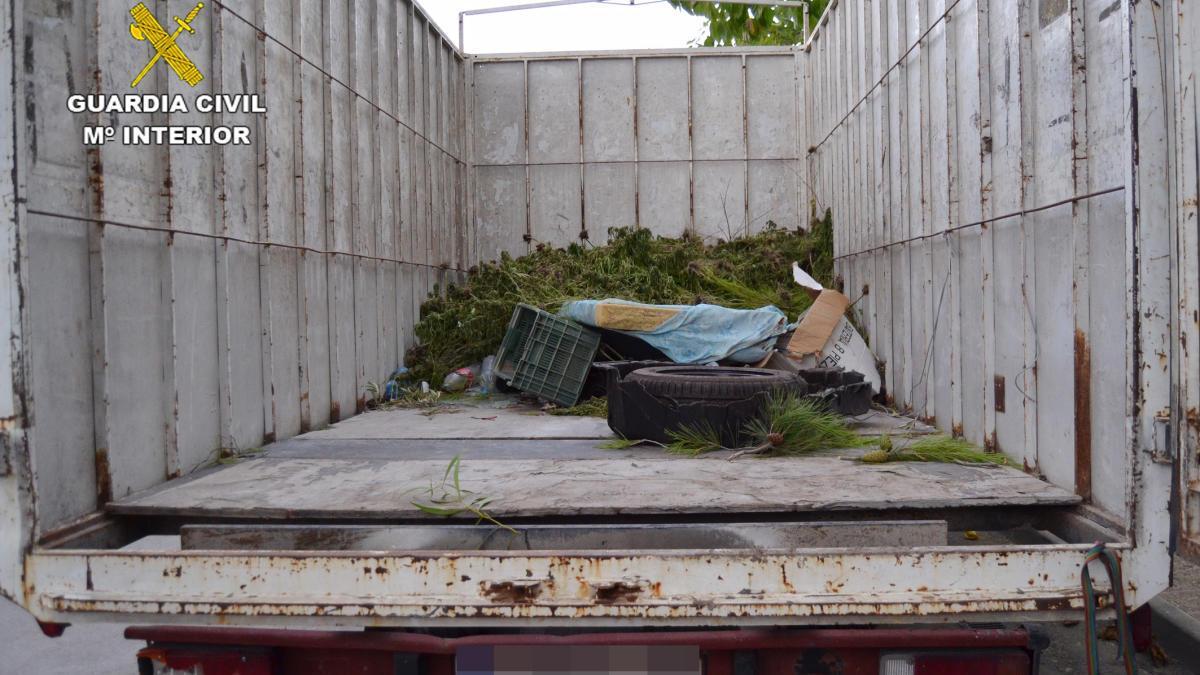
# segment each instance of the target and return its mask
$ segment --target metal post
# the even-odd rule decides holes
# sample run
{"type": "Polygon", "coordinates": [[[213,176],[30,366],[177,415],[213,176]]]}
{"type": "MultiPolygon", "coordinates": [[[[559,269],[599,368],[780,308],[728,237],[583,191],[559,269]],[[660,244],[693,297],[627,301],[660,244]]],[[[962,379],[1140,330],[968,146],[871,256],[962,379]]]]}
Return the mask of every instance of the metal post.
{"type": "MultiPolygon", "coordinates": [[[[810,2],[803,2],[803,15],[802,44],[807,44],[810,34],[810,2]]],[[[460,18],[460,34],[461,32],[461,16],[460,18]]],[[[460,36],[460,45],[461,43],[461,34],[460,36]]]]}

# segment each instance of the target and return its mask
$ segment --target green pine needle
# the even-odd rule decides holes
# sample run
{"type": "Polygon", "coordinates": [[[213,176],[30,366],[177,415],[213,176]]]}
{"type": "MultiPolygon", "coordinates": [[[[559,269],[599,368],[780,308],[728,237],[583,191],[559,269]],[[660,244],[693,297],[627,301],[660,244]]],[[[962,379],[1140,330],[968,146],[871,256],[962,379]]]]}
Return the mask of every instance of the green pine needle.
{"type": "Polygon", "coordinates": [[[591,398],[570,407],[556,407],[546,410],[549,414],[559,416],[582,416],[604,418],[608,418],[608,403],[606,398],[591,398]]]}
{"type": "Polygon", "coordinates": [[[725,449],[721,442],[720,435],[715,428],[706,422],[693,425],[684,425],[674,430],[668,430],[667,434],[671,441],[666,447],[669,453],[694,456],[714,451],[725,449]]]}
{"type": "Polygon", "coordinates": [[[756,447],[768,446],[759,454],[772,455],[800,455],[822,450],[859,447],[864,444],[863,438],[851,430],[843,416],[828,409],[820,402],[799,397],[791,393],[780,393],[772,396],[768,401],[762,415],[752,420],[744,427],[743,432],[756,447]]]}
{"type": "Polygon", "coordinates": [[[1010,466],[1013,464],[1004,454],[984,451],[967,440],[942,434],[921,437],[911,444],[899,447],[891,447],[891,438],[886,435],[880,438],[881,449],[866,453],[861,459],[868,463],[878,463],[902,461],[935,462],[1010,466]],[[886,440],[889,447],[885,449],[881,448],[886,440]]]}

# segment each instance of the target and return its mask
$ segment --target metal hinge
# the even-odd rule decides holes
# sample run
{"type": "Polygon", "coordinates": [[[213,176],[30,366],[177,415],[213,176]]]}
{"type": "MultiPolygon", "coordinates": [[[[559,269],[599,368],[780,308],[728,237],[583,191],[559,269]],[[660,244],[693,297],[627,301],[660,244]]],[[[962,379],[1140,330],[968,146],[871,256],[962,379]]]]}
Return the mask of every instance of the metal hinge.
{"type": "Polygon", "coordinates": [[[1176,455],[1172,429],[1171,416],[1169,410],[1163,410],[1155,414],[1153,426],[1153,448],[1148,450],[1152,462],[1162,464],[1173,464],[1176,455]]]}

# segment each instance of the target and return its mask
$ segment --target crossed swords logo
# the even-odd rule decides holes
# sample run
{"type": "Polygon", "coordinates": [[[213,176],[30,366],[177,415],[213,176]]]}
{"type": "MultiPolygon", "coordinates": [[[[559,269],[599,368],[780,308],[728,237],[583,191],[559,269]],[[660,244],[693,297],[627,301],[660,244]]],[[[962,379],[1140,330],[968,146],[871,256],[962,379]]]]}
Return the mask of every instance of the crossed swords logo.
{"type": "Polygon", "coordinates": [[[185,18],[173,17],[179,26],[172,34],[168,34],[152,13],[140,2],[129,11],[135,21],[130,26],[130,32],[133,38],[140,41],[149,41],[154,48],[156,53],[132,81],[131,88],[135,88],[160,59],[166,62],[182,81],[193,87],[203,79],[203,75],[196,66],[177,45],[177,39],[185,29],[190,34],[196,33],[191,25],[204,6],[203,2],[198,2],[185,18]]]}

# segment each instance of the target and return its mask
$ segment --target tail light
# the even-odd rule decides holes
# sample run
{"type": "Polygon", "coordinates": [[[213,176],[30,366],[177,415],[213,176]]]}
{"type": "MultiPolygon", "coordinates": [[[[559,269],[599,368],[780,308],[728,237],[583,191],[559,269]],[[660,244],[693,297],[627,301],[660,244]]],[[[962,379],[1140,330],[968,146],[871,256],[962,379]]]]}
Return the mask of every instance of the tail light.
{"type": "Polygon", "coordinates": [[[936,651],[909,653],[892,653],[881,655],[879,675],[1029,675],[1032,671],[1030,656],[1023,650],[988,650],[984,651],[936,651]]]}

